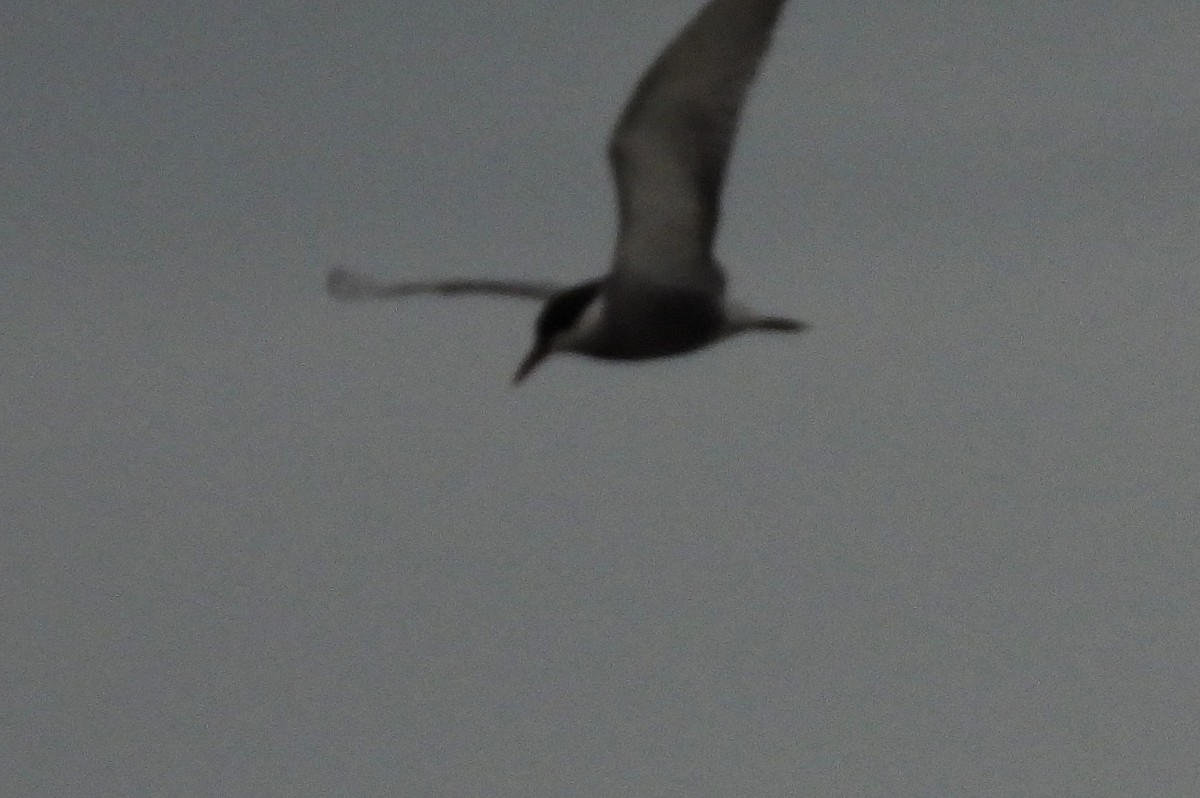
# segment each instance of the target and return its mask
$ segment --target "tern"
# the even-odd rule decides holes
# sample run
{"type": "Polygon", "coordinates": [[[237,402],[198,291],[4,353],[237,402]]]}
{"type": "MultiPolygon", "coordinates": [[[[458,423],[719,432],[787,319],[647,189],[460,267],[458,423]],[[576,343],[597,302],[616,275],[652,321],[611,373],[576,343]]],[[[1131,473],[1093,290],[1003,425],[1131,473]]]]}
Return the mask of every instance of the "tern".
{"type": "Polygon", "coordinates": [[[710,0],[666,47],[640,79],[610,135],[608,155],[616,186],[619,226],[611,268],[607,275],[568,287],[532,281],[475,279],[388,283],[337,268],[327,276],[327,291],[341,299],[391,298],[420,294],[486,294],[543,300],[544,304],[536,323],[534,343],[515,373],[514,384],[522,381],[549,355],[562,352],[616,360],[639,360],[677,355],[700,349],[722,339],[747,332],[801,332],[809,326],[802,321],[755,313],[725,298],[725,273],[713,254],[723,184],[741,109],[786,0],[710,0]]]}

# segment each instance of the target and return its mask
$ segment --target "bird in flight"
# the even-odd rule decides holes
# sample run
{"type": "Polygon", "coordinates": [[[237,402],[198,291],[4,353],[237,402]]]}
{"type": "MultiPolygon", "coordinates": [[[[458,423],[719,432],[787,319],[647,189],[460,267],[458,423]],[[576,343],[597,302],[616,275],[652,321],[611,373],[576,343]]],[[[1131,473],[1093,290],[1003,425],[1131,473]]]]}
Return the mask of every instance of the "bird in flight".
{"type": "Polygon", "coordinates": [[[641,78],[611,133],[608,154],[617,192],[619,228],[610,272],[572,287],[531,281],[471,279],[388,283],[342,269],[331,270],[326,283],[329,294],[340,299],[391,298],[422,294],[486,294],[543,300],[532,347],[516,371],[514,382],[521,382],[549,355],[562,352],[615,360],[639,360],[676,355],[699,349],[724,338],[747,332],[800,332],[808,327],[804,322],[752,312],[726,298],[724,272],[713,254],[723,183],[741,109],[786,0],[710,0],[668,45],[641,78]]]}

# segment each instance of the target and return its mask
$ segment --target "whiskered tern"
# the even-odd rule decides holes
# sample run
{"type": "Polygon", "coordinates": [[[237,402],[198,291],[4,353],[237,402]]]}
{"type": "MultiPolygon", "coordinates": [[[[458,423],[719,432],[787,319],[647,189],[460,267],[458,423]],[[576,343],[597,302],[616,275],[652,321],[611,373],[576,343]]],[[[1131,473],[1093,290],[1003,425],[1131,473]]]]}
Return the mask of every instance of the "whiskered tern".
{"type": "Polygon", "coordinates": [[[808,326],[800,321],[755,313],[725,299],[725,276],[712,251],[720,210],[721,191],[741,108],[786,0],[710,0],[655,60],[639,82],[611,133],[608,154],[617,189],[619,230],[610,273],[572,287],[511,280],[462,280],[387,283],[339,269],[328,274],[327,287],[332,296],[345,299],[391,298],[419,294],[488,294],[544,300],[532,347],[515,374],[514,383],[523,380],[550,354],[567,351],[604,359],[635,360],[676,355],[702,348],[723,338],[750,331],[799,332],[808,326]]]}

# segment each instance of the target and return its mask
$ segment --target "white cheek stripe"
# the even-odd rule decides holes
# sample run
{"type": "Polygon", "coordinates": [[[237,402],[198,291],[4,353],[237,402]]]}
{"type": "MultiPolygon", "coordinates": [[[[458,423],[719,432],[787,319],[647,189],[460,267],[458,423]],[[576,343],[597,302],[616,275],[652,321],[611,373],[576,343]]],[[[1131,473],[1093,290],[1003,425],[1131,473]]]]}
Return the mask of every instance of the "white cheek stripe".
{"type": "Polygon", "coordinates": [[[605,300],[602,294],[588,304],[574,325],[561,333],[555,343],[555,348],[568,350],[592,340],[602,327],[605,311],[605,300]]]}
{"type": "Polygon", "coordinates": [[[578,325],[579,330],[586,334],[598,329],[602,322],[605,310],[605,301],[602,294],[601,294],[585,308],[584,312],[580,317],[578,325]]]}

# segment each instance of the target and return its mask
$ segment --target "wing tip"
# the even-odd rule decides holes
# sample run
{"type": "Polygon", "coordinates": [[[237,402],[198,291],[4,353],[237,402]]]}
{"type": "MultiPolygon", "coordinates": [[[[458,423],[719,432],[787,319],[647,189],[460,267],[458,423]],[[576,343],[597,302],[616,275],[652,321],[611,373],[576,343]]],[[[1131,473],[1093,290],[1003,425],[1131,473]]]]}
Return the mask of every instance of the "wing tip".
{"type": "Polygon", "coordinates": [[[372,295],[377,286],[374,280],[361,274],[357,274],[341,267],[333,267],[327,274],[325,280],[325,290],[332,297],[339,300],[353,300],[366,298],[372,295]]]}

